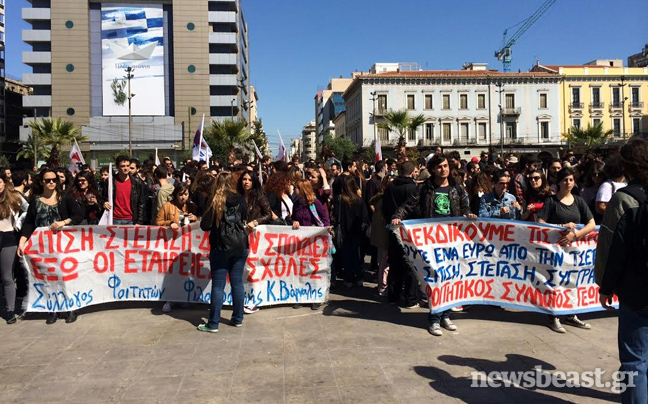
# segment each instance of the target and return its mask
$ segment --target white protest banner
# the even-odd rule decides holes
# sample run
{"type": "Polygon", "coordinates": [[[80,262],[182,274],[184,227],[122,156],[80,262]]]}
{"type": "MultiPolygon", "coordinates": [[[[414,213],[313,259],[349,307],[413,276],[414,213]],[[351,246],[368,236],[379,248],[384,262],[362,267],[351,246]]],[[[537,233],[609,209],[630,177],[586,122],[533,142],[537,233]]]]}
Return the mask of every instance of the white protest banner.
{"type": "Polygon", "coordinates": [[[594,279],[594,262],[598,232],[593,232],[565,247],[557,244],[563,228],[551,225],[496,219],[447,218],[443,219],[431,219],[409,220],[394,228],[396,235],[403,243],[406,257],[416,270],[426,294],[432,313],[438,313],[460,305],[477,304],[494,305],[557,315],[578,313],[602,310],[598,298],[598,288],[594,279]]]}
{"type": "MultiPolygon", "coordinates": [[[[211,294],[211,280],[209,260],[209,233],[201,230],[197,223],[175,230],[154,226],[76,226],[53,232],[45,228],[38,228],[26,244],[25,257],[30,279],[28,312],[53,312],[74,310],[96,304],[118,301],[167,301],[197,303],[209,303],[211,294]]],[[[330,279],[330,240],[326,227],[305,227],[295,230],[287,226],[258,226],[249,238],[250,246],[244,275],[246,292],[245,303],[261,306],[291,303],[319,303],[326,301],[330,279]]],[[[225,304],[232,304],[229,282],[225,290],[225,304]]]]}

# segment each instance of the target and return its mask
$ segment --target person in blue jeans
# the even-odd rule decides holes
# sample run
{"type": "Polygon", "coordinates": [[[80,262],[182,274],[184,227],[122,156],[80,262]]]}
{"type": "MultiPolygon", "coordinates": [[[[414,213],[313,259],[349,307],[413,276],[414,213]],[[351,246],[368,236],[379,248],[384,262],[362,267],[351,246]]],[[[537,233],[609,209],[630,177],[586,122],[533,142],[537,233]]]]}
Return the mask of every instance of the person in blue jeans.
{"type": "Polygon", "coordinates": [[[219,229],[224,222],[226,213],[240,221],[239,225],[243,228],[247,217],[247,209],[245,198],[236,192],[231,172],[221,172],[216,178],[213,198],[209,207],[201,220],[201,230],[210,231],[209,239],[210,243],[210,262],[212,285],[209,317],[208,322],[197,327],[199,331],[210,332],[214,333],[218,331],[223,303],[226,280],[229,274],[232,293],[233,314],[230,323],[236,327],[242,326],[244,315],[244,303],[245,293],[243,283],[243,272],[248,253],[248,238],[245,237],[242,245],[224,250],[219,229]]]}

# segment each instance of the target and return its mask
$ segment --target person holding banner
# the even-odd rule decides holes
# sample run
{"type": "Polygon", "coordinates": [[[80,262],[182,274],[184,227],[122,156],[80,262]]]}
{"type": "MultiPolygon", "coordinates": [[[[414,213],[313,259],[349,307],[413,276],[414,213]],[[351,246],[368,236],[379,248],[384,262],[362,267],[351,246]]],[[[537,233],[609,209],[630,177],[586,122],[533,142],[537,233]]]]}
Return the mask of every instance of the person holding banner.
{"type": "Polygon", "coordinates": [[[542,170],[534,170],[529,173],[528,179],[529,185],[525,198],[526,204],[526,209],[522,215],[521,220],[525,221],[536,222],[535,213],[541,210],[544,205],[545,199],[552,196],[553,192],[548,183],[546,176],[542,170]]]}
{"type": "Polygon", "coordinates": [[[509,185],[509,181],[502,170],[497,170],[494,174],[492,179],[493,187],[492,191],[482,196],[480,200],[479,217],[490,218],[499,218],[504,219],[519,220],[521,216],[521,207],[515,197],[507,191],[509,185]]]}
{"type": "MultiPolygon", "coordinates": [[[[456,183],[454,177],[450,175],[450,167],[446,155],[436,154],[427,162],[428,171],[433,175],[422,184],[418,192],[413,193],[406,202],[399,207],[393,215],[391,222],[393,226],[400,225],[402,220],[417,214],[423,218],[450,217],[464,216],[475,219],[477,215],[471,213],[467,193],[460,185],[456,183]]],[[[458,327],[449,319],[450,309],[441,313],[429,314],[429,323],[428,332],[436,337],[443,334],[441,327],[451,331],[456,331],[458,327]]]]}
{"type": "Polygon", "coordinates": [[[103,203],[100,198],[98,189],[97,188],[92,174],[90,173],[79,172],[72,186],[71,192],[77,202],[84,209],[84,219],[82,224],[97,225],[103,213],[103,203]]]}
{"type": "Polygon", "coordinates": [[[230,249],[226,247],[226,241],[221,234],[221,227],[228,225],[243,227],[247,217],[247,208],[244,197],[236,192],[233,181],[232,174],[228,172],[221,172],[216,178],[216,183],[212,200],[208,209],[201,221],[200,226],[203,231],[210,231],[209,239],[210,243],[210,262],[212,285],[208,323],[199,325],[197,329],[201,331],[214,333],[218,332],[222,307],[224,299],[224,290],[228,276],[231,286],[232,294],[233,312],[231,322],[236,327],[242,326],[244,317],[244,306],[245,292],[243,282],[243,273],[248,254],[248,238],[244,236],[242,244],[230,249]]]}
{"type": "MultiPolygon", "coordinates": [[[[595,230],[596,226],[592,213],[584,200],[576,195],[572,195],[572,190],[575,184],[575,170],[571,168],[565,168],[556,173],[556,183],[558,187],[558,193],[550,197],[545,200],[543,207],[537,214],[538,222],[558,225],[566,228],[558,243],[562,246],[568,246],[576,239],[584,236],[595,230]],[[578,224],[584,224],[584,227],[577,229],[578,224]]],[[[570,315],[565,317],[565,323],[583,329],[591,329],[590,324],[583,322],[575,315],[570,315]]],[[[560,319],[556,316],[551,316],[549,328],[558,333],[565,333],[566,331],[562,325],[560,319]]]]}
{"type": "Polygon", "coordinates": [[[20,194],[12,190],[13,186],[11,180],[4,170],[0,173],[0,274],[3,286],[5,299],[6,317],[7,324],[13,324],[17,322],[17,318],[15,314],[16,290],[13,274],[13,270],[17,247],[17,243],[15,229],[17,226],[18,217],[21,211],[22,202],[20,194]]]}
{"type": "MultiPolygon", "coordinates": [[[[25,244],[37,227],[49,227],[49,230],[55,231],[69,225],[79,225],[83,219],[83,211],[72,195],[62,191],[60,182],[56,171],[52,169],[47,168],[42,170],[39,176],[40,180],[40,187],[34,190],[34,198],[30,204],[22,229],[22,234],[18,246],[18,256],[22,258],[24,255],[25,244]]],[[[47,317],[46,324],[52,324],[56,322],[58,318],[58,314],[54,312],[47,317]]],[[[71,323],[77,320],[77,316],[75,312],[71,311],[66,319],[66,323],[71,323]]]]}

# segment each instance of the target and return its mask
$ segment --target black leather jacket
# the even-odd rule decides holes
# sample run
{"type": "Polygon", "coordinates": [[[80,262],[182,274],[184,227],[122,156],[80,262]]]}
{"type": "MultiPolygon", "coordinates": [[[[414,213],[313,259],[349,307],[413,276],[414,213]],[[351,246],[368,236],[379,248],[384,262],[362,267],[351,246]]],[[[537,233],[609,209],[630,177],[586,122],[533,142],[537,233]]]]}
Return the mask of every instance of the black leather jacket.
{"type": "MultiPolygon", "coordinates": [[[[130,175],[131,189],[131,195],[130,199],[131,205],[131,209],[133,216],[133,223],[143,225],[145,220],[146,202],[144,183],[136,176],[130,175]]],[[[118,179],[116,174],[113,178],[113,201],[116,196],[116,186],[114,182],[118,179]]],[[[106,185],[103,197],[106,202],[108,199],[108,188],[106,185]]]]}
{"type": "MultiPolygon", "coordinates": [[[[407,201],[398,208],[391,219],[399,219],[404,220],[410,218],[430,218],[435,217],[435,207],[434,203],[435,197],[435,188],[434,177],[430,177],[421,185],[418,191],[410,196],[407,201]]],[[[451,216],[456,217],[463,216],[471,213],[469,203],[468,195],[462,186],[453,183],[450,178],[450,186],[449,195],[451,216]]]]}

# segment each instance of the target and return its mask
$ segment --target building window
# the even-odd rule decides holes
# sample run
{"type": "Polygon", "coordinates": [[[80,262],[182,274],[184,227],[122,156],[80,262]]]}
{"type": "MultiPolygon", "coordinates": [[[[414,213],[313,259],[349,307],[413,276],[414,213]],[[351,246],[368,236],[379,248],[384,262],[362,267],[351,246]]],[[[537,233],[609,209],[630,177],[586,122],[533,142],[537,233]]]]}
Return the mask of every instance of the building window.
{"type": "Polygon", "coordinates": [[[541,122],[540,125],[541,138],[547,140],[545,139],[549,139],[549,122],[541,122]]]}
{"type": "Polygon", "coordinates": [[[414,110],[415,108],[415,98],[414,94],[407,94],[407,109],[410,110],[414,110]]]}
{"type": "Polygon", "coordinates": [[[467,123],[461,123],[460,126],[460,137],[461,141],[466,142],[468,141],[469,137],[469,124],[467,123]]]}
{"type": "Polygon", "coordinates": [[[513,94],[507,94],[505,95],[505,99],[506,105],[505,103],[505,108],[510,109],[514,109],[515,107],[515,95],[513,94]]]}
{"type": "Polygon", "coordinates": [[[442,124],[442,128],[443,140],[446,141],[450,141],[451,139],[451,123],[444,123],[442,124]]]}
{"type": "Polygon", "coordinates": [[[72,116],[75,114],[75,109],[73,108],[68,108],[66,111],[67,115],[72,116]]]}
{"type": "Polygon", "coordinates": [[[541,109],[545,109],[548,108],[547,105],[547,95],[546,93],[542,93],[538,96],[540,97],[539,99],[540,107],[541,109]]]}
{"type": "Polygon", "coordinates": [[[477,97],[477,108],[480,109],[484,109],[486,108],[485,104],[486,96],[485,94],[478,94],[477,97]]]}
{"type": "Polygon", "coordinates": [[[377,99],[378,111],[382,113],[387,111],[387,95],[385,94],[380,94],[382,95],[378,95],[377,99]]]}
{"type": "Polygon", "coordinates": [[[621,108],[621,104],[620,89],[619,87],[613,87],[612,90],[612,107],[615,108],[621,108]]]}
{"type": "Polygon", "coordinates": [[[594,118],[592,122],[593,127],[594,126],[598,126],[597,125],[601,124],[601,119],[597,118],[594,118]]]}
{"type": "Polygon", "coordinates": [[[73,21],[69,20],[65,23],[66,28],[71,29],[75,26],[74,25],[73,21]]]}
{"type": "Polygon", "coordinates": [[[466,94],[460,94],[460,109],[468,109],[468,95],[466,94]]]}
{"type": "Polygon", "coordinates": [[[572,90],[572,104],[575,105],[580,104],[580,87],[573,87],[572,90]]]}
{"type": "Polygon", "coordinates": [[[425,139],[428,141],[432,141],[433,139],[433,124],[431,123],[426,123],[425,126],[425,139]]]}
{"type": "Polygon", "coordinates": [[[513,140],[517,138],[516,123],[514,122],[506,122],[506,135],[507,139],[511,139],[513,140]]]}
{"type": "Polygon", "coordinates": [[[448,94],[443,94],[442,101],[443,99],[443,103],[442,107],[445,111],[446,110],[450,109],[450,95],[448,94]]]}
{"type": "Polygon", "coordinates": [[[633,118],[632,120],[633,134],[639,134],[640,132],[640,125],[641,119],[639,118],[633,118]]]}
{"type": "Polygon", "coordinates": [[[622,119],[617,118],[613,119],[613,132],[615,137],[619,137],[621,134],[621,120],[622,119]]]}
{"type": "Polygon", "coordinates": [[[572,122],[572,126],[579,129],[581,128],[581,119],[573,119],[572,122]]]}
{"type": "Polygon", "coordinates": [[[73,64],[67,64],[66,67],[66,71],[68,72],[72,72],[76,69],[75,68],[73,64]]]}
{"type": "Polygon", "coordinates": [[[592,106],[595,108],[601,108],[600,93],[600,88],[596,87],[592,88],[592,106]]]}
{"type": "Polygon", "coordinates": [[[195,24],[191,22],[190,21],[187,25],[187,29],[190,31],[193,31],[195,28],[195,24]]]}
{"type": "Polygon", "coordinates": [[[632,87],[631,90],[631,100],[633,103],[637,103],[640,101],[639,98],[639,87],[632,87]]]}
{"type": "Polygon", "coordinates": [[[486,139],[486,134],[487,124],[485,123],[479,123],[478,126],[479,136],[479,140],[481,140],[485,141],[486,139]]]}
{"type": "Polygon", "coordinates": [[[411,141],[415,141],[416,139],[416,131],[412,129],[409,129],[408,132],[408,140],[411,141]]]}
{"type": "Polygon", "coordinates": [[[189,65],[187,69],[189,73],[194,73],[196,71],[196,67],[193,65],[189,65]]]}
{"type": "Polygon", "coordinates": [[[424,96],[425,104],[425,109],[429,110],[433,109],[432,96],[431,94],[427,94],[424,96]]]}
{"type": "Polygon", "coordinates": [[[387,129],[383,128],[378,128],[378,132],[381,142],[388,142],[389,140],[389,133],[387,129]]]}

